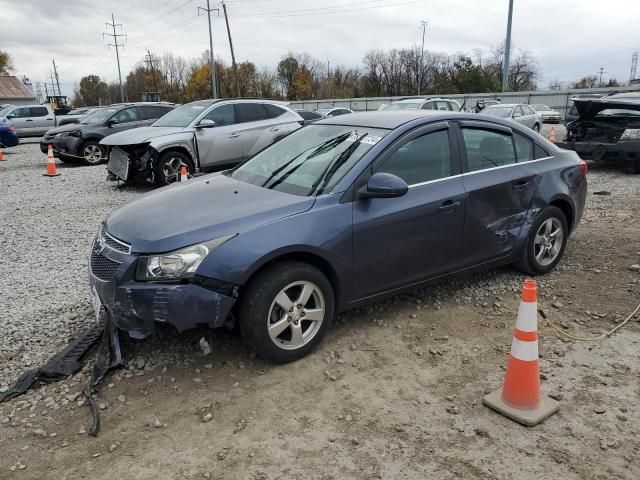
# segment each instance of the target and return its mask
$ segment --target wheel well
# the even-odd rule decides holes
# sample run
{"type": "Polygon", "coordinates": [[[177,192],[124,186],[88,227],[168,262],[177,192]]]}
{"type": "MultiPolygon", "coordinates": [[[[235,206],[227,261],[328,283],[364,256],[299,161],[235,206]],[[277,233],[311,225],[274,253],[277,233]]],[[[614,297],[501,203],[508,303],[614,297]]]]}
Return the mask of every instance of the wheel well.
{"type": "Polygon", "coordinates": [[[564,214],[567,221],[569,227],[569,231],[573,229],[573,210],[569,202],[565,200],[558,199],[553,201],[552,201],[550,205],[559,208],[564,214]]]}
{"type": "Polygon", "coordinates": [[[195,163],[193,158],[190,152],[184,147],[177,146],[173,146],[159,152],[159,156],[162,156],[169,152],[178,152],[183,154],[186,155],[191,162],[193,168],[195,168],[195,163]]]}
{"type": "Polygon", "coordinates": [[[285,261],[297,261],[309,264],[317,268],[327,277],[333,288],[337,306],[339,303],[341,288],[340,283],[337,275],[330,263],[318,255],[307,252],[294,252],[290,253],[287,253],[270,260],[258,268],[245,283],[246,286],[259,272],[277,263],[285,261]]]}

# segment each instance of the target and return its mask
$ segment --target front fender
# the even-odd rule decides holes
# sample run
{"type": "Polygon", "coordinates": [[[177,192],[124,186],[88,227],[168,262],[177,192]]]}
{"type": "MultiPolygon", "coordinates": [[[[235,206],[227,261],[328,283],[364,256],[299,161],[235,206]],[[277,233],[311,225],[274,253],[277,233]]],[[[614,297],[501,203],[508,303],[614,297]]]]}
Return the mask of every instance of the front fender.
{"type": "Polygon", "coordinates": [[[195,163],[198,170],[200,165],[196,147],[195,146],[195,138],[193,132],[180,132],[178,133],[170,134],[155,138],[150,141],[149,146],[160,154],[165,151],[175,148],[182,148],[186,149],[195,163]]]}

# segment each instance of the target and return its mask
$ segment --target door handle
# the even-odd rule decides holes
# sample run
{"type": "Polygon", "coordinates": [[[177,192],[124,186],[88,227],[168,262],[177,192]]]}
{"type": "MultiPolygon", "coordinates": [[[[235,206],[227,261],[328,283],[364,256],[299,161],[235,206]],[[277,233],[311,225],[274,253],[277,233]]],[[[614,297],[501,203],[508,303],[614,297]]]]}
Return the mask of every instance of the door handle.
{"type": "Polygon", "coordinates": [[[457,201],[448,200],[444,202],[443,203],[438,209],[439,212],[448,212],[453,210],[461,206],[461,202],[457,201]]]}
{"type": "Polygon", "coordinates": [[[31,119],[26,119],[26,122],[33,122],[33,120],[31,119]]]}
{"type": "Polygon", "coordinates": [[[228,136],[228,138],[235,138],[239,137],[239,133],[230,133],[228,136]]]}
{"type": "Polygon", "coordinates": [[[512,188],[515,189],[523,188],[529,184],[529,181],[525,180],[520,180],[512,182],[512,188]]]}
{"type": "Polygon", "coordinates": [[[271,132],[275,132],[279,131],[279,128],[278,127],[272,127],[267,130],[271,132]]]}

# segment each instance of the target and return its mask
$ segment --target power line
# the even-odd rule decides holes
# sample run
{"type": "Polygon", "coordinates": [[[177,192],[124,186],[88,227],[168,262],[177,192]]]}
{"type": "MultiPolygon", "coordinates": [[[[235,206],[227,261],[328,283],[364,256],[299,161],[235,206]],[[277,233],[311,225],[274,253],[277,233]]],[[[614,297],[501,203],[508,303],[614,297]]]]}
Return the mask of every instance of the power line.
{"type": "MultiPolygon", "coordinates": [[[[362,3],[366,3],[368,6],[357,8],[352,8],[340,10],[326,11],[315,11],[321,9],[330,8],[332,7],[322,7],[315,9],[300,10],[298,14],[294,11],[270,13],[236,15],[239,17],[255,17],[278,18],[302,16],[309,16],[333,14],[354,12],[373,9],[377,9],[385,7],[394,7],[426,2],[428,0],[413,0],[396,3],[390,3],[385,0],[380,4],[372,6],[371,3],[380,3],[380,0],[372,0],[374,1],[363,2],[359,2],[347,5],[347,6],[356,5],[362,3]]],[[[337,5],[332,8],[339,8],[337,5]]]]}
{"type": "Polygon", "coordinates": [[[122,24],[116,24],[113,13],[112,14],[112,23],[106,23],[107,27],[111,26],[113,29],[113,34],[107,33],[103,33],[103,37],[108,36],[113,37],[114,43],[109,45],[115,47],[118,70],[120,89],[121,98],[121,102],[124,103],[125,102],[124,91],[121,72],[119,53],[118,47],[124,47],[124,44],[118,44],[118,37],[123,37],[127,38],[125,34],[116,34],[116,27],[120,27],[120,30],[122,30],[122,24]]]}
{"type": "Polygon", "coordinates": [[[210,56],[211,78],[212,98],[217,100],[217,92],[216,77],[214,59],[213,48],[212,25],[211,16],[211,12],[216,11],[219,15],[219,9],[210,9],[210,0],[207,0],[207,8],[198,7],[198,15],[201,10],[207,12],[208,19],[210,48],[210,56]]]}

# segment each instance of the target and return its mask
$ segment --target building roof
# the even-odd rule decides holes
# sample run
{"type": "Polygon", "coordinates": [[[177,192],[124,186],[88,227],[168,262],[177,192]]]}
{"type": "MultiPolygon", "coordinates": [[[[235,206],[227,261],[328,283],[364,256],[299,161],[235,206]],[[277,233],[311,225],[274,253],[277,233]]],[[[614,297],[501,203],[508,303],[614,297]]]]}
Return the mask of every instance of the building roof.
{"type": "Polygon", "coordinates": [[[35,99],[35,95],[24,85],[20,79],[14,76],[0,76],[0,98],[7,99],[35,99]]]}

